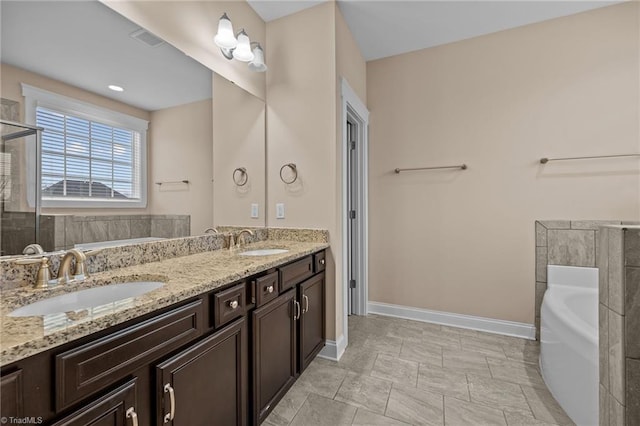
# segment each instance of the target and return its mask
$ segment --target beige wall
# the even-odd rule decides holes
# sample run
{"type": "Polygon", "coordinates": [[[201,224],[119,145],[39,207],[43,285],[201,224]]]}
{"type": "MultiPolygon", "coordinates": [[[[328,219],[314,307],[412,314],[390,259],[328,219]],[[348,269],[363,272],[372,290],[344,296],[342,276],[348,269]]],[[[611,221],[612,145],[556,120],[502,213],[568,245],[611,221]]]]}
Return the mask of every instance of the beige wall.
{"type": "Polygon", "coordinates": [[[640,162],[636,159],[561,162],[539,165],[538,158],[639,152],[639,39],[638,4],[624,4],[371,62],[367,66],[367,92],[370,111],[370,300],[437,310],[530,323],[534,321],[534,219],[603,219],[636,220],[640,217],[640,162]],[[393,174],[393,168],[459,164],[468,163],[467,171],[428,171],[393,174]]]}
{"type": "Polygon", "coordinates": [[[339,238],[336,217],[336,103],[334,2],[327,2],[306,10],[267,23],[267,40],[266,61],[270,68],[267,74],[267,162],[268,226],[325,228],[330,230],[331,251],[327,267],[327,337],[335,340],[336,332],[335,287],[336,283],[335,262],[338,258],[339,238]],[[280,180],[279,170],[285,163],[296,163],[299,174],[298,181],[287,186],[280,180]],[[275,203],[285,203],[286,219],[275,219],[275,203]]]}
{"type": "Polygon", "coordinates": [[[212,103],[211,98],[191,103],[152,112],[150,127],[151,143],[148,150],[148,172],[149,178],[148,209],[151,214],[191,214],[191,235],[199,234],[212,224],[213,211],[212,178],[212,103]],[[155,182],[179,181],[189,179],[189,184],[170,184],[156,185],[155,182]]]}
{"type": "MultiPolygon", "coordinates": [[[[213,169],[214,191],[213,214],[210,225],[265,226],[265,149],[265,103],[261,100],[217,74],[213,72],[213,169]],[[234,170],[240,167],[247,168],[248,182],[242,186],[237,186],[233,180],[234,170]],[[251,203],[259,204],[259,219],[251,218],[251,203]]],[[[236,179],[242,179],[242,174],[236,173],[236,179]]]]}
{"type": "Polygon", "coordinates": [[[342,181],[344,177],[341,172],[343,167],[342,160],[343,152],[346,148],[343,142],[343,114],[341,90],[342,86],[341,80],[344,78],[355,92],[363,103],[366,104],[366,63],[344,19],[339,7],[335,7],[336,84],[336,142],[335,159],[336,165],[335,194],[336,204],[334,212],[335,216],[336,236],[333,240],[332,248],[336,262],[336,284],[334,288],[335,292],[336,335],[340,336],[343,332],[342,315],[344,307],[342,282],[344,278],[341,261],[343,254],[341,241],[343,236],[342,219],[346,213],[346,208],[342,202],[342,181]]]}
{"type": "Polygon", "coordinates": [[[265,23],[245,1],[138,1],[100,0],[107,6],[161,38],[199,62],[258,97],[265,100],[265,74],[250,71],[245,63],[235,60],[227,60],[213,42],[220,16],[226,11],[234,26],[234,31],[244,28],[252,41],[257,41],[268,51],[265,41],[265,23]]]}

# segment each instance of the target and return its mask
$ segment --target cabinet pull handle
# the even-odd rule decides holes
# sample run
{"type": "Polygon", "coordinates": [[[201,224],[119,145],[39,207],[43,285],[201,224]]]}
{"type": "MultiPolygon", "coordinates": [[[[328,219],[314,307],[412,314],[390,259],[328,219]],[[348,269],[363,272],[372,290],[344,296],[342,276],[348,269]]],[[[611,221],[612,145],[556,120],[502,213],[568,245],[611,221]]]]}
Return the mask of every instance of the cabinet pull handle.
{"type": "Polygon", "coordinates": [[[138,426],[138,420],[137,415],[135,411],[134,407],[131,407],[126,410],[126,418],[131,418],[131,420],[132,426],[138,426]]]}
{"type": "Polygon", "coordinates": [[[294,304],[296,309],[294,317],[294,320],[299,320],[301,314],[300,309],[300,303],[296,300],[294,300],[294,304]]]}
{"type": "Polygon", "coordinates": [[[229,302],[229,305],[231,309],[236,309],[238,306],[238,301],[236,300],[234,300],[229,302]]]}
{"type": "Polygon", "coordinates": [[[170,401],[170,412],[165,415],[164,419],[164,423],[167,423],[173,420],[175,415],[175,395],[174,390],[171,385],[168,383],[164,385],[164,393],[168,392],[169,393],[170,401]]]}
{"type": "Polygon", "coordinates": [[[272,294],[274,290],[274,286],[272,285],[269,286],[265,288],[266,292],[272,294]]]}
{"type": "Polygon", "coordinates": [[[308,312],[309,310],[309,301],[308,296],[304,295],[303,294],[304,307],[302,312],[303,314],[308,312]]]}
{"type": "Polygon", "coordinates": [[[325,265],[326,262],[324,258],[323,258],[319,260],[319,262],[321,265],[325,265]]]}

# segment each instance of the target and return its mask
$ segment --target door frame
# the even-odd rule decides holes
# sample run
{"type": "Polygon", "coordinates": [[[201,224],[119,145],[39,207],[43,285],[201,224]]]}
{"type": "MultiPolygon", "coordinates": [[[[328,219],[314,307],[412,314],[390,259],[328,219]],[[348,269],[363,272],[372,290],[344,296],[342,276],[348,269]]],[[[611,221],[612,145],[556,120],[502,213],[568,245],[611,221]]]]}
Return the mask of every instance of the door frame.
{"type": "Polygon", "coordinates": [[[360,219],[357,223],[357,229],[358,237],[354,243],[357,248],[356,266],[361,283],[357,283],[357,301],[354,312],[358,315],[366,315],[368,298],[368,128],[369,112],[364,104],[350,86],[345,78],[341,78],[342,130],[342,205],[340,214],[342,218],[342,270],[343,306],[343,331],[345,339],[345,347],[348,342],[348,315],[349,309],[348,302],[349,282],[348,269],[349,265],[348,238],[348,189],[348,154],[349,144],[347,128],[347,116],[352,120],[356,121],[362,145],[356,149],[358,168],[361,172],[356,181],[357,193],[356,211],[360,219]]]}

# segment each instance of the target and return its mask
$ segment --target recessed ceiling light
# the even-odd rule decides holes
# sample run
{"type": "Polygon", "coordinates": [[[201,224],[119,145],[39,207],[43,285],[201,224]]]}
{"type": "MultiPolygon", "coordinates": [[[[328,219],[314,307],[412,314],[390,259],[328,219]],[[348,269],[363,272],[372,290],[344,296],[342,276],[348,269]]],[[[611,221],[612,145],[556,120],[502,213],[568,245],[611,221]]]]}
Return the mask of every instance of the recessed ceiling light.
{"type": "Polygon", "coordinates": [[[107,87],[111,90],[118,92],[123,92],[124,90],[125,89],[120,86],[114,85],[110,85],[107,87]]]}

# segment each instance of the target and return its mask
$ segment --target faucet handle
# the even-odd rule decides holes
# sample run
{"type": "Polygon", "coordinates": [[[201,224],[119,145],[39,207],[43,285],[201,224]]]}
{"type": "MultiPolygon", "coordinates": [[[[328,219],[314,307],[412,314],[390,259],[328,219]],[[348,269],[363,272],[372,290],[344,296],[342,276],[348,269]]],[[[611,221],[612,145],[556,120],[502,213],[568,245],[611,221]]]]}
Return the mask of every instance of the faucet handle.
{"type": "Polygon", "coordinates": [[[40,264],[36,277],[35,288],[42,289],[47,288],[52,280],[53,273],[50,268],[49,257],[40,257],[42,258],[18,259],[13,262],[20,265],[40,264]]]}

